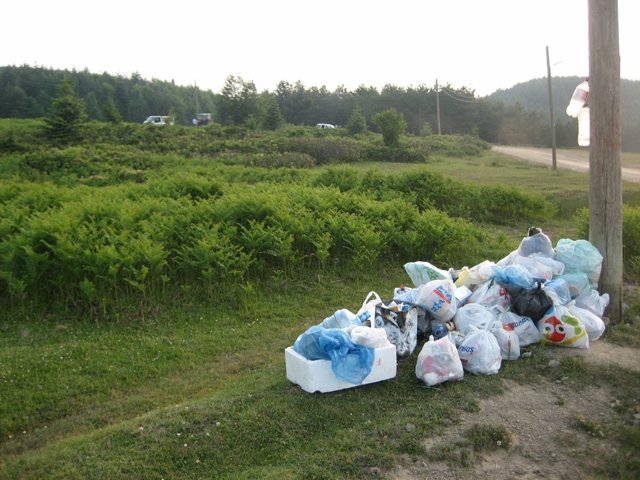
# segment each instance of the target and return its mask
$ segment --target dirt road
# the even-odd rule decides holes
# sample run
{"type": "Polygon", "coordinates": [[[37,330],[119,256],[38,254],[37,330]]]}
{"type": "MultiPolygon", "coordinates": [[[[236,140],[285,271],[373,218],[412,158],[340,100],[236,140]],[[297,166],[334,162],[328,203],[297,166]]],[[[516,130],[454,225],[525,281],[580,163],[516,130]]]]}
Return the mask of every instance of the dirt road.
{"type": "MultiPolygon", "coordinates": [[[[552,153],[550,149],[522,147],[500,146],[493,146],[492,150],[498,152],[503,153],[517,159],[523,160],[536,163],[540,163],[552,166],[552,153]]],[[[589,150],[584,150],[560,149],[556,151],[556,159],[558,168],[584,172],[589,171],[589,150]]],[[[623,180],[635,183],[640,183],[640,168],[621,167],[623,180]]]]}

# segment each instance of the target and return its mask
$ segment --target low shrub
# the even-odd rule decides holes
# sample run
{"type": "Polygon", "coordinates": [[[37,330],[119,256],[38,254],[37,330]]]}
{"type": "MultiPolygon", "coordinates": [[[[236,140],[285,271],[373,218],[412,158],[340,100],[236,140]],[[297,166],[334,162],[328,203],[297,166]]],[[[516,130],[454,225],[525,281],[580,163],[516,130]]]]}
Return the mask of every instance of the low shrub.
{"type": "MultiPolygon", "coordinates": [[[[622,224],[623,258],[625,265],[625,270],[632,276],[636,278],[640,278],[640,207],[635,207],[623,205],[622,216],[622,224]]],[[[580,238],[589,238],[589,210],[585,208],[580,210],[576,213],[575,220],[580,238]]]]}

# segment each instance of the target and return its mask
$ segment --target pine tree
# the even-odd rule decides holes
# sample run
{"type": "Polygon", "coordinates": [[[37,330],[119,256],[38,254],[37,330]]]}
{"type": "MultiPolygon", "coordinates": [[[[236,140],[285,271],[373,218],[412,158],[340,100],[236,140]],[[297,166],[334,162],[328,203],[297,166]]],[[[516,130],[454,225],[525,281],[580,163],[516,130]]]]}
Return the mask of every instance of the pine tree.
{"type": "Polygon", "coordinates": [[[265,114],[263,120],[262,124],[264,129],[269,130],[276,130],[281,127],[284,122],[282,114],[279,105],[274,97],[270,96],[268,102],[265,114]]]}
{"type": "Polygon", "coordinates": [[[352,112],[346,126],[347,130],[353,135],[361,133],[366,130],[366,120],[364,115],[360,106],[356,106],[352,112]]]}
{"type": "Polygon", "coordinates": [[[75,87],[71,79],[67,78],[60,83],[57,88],[56,95],[52,101],[51,107],[45,120],[46,124],[46,132],[48,137],[55,142],[62,143],[69,143],[81,139],[82,128],[87,118],[85,107],[83,100],[76,94],[75,87]]]}

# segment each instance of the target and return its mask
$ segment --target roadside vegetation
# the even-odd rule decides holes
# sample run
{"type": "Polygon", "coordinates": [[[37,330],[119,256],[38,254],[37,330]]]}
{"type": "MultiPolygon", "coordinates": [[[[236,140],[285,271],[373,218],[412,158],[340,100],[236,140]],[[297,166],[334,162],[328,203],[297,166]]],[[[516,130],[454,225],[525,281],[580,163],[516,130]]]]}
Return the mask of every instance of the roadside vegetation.
{"type": "MultiPolygon", "coordinates": [[[[534,344],[531,358],[506,364],[497,377],[466,376],[464,381],[429,389],[416,380],[412,358],[400,362],[395,380],[325,395],[306,394],[285,379],[283,352],[303,330],[343,307],[356,311],[369,291],[376,290],[383,298],[408,279],[402,267],[407,261],[426,260],[446,270],[502,258],[515,248],[530,225],[540,226],[555,239],[584,237],[588,181],[584,175],[517,163],[489,151],[487,144],[470,135],[400,137],[398,143],[386,144],[381,135],[286,126],[270,132],[216,124],[201,128],[89,123],[78,126],[71,139],[52,138],[41,120],[0,120],[0,479],[213,478],[342,479],[384,475],[402,457],[449,461],[470,466],[476,453],[511,445],[508,426],[477,424],[455,452],[444,449],[427,451],[423,441],[454,421],[459,413],[477,411],[480,399],[500,394],[502,377],[517,382],[555,382],[559,376],[578,390],[590,382],[608,382],[619,391],[617,414],[603,423],[577,418],[575,429],[606,437],[616,448],[605,451],[592,469],[598,476],[638,477],[638,427],[633,418],[640,392],[636,373],[587,367],[577,361],[564,361],[556,372],[545,368],[545,348],[534,344]]],[[[626,278],[635,284],[640,273],[640,186],[625,185],[624,233],[626,278]]],[[[638,338],[638,300],[630,298],[624,324],[607,330],[609,337],[638,338]]]]}

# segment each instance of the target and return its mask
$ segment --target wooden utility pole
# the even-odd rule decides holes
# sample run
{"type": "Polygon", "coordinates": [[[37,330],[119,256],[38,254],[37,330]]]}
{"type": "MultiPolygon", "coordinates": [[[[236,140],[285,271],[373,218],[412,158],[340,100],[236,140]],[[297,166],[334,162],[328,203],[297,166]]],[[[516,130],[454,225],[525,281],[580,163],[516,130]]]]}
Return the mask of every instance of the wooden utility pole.
{"type": "Polygon", "coordinates": [[[437,129],[438,135],[441,135],[441,130],[440,113],[439,92],[438,83],[437,78],[435,82],[436,100],[437,120],[437,129]]]}
{"type": "Polygon", "coordinates": [[[599,291],[608,293],[610,297],[608,315],[612,323],[621,322],[622,306],[623,266],[622,245],[622,191],[620,153],[621,138],[620,127],[620,64],[619,49],[618,4],[617,0],[589,0],[589,83],[590,129],[591,135],[589,161],[590,166],[589,219],[589,241],[598,248],[604,258],[599,284],[599,291]]]}
{"type": "Polygon", "coordinates": [[[555,171],[557,168],[556,143],[556,138],[555,123],[553,103],[552,94],[552,88],[551,73],[549,52],[549,48],[547,45],[546,48],[547,74],[548,80],[549,106],[550,110],[550,123],[551,133],[552,155],[552,169],[555,171]]]}

